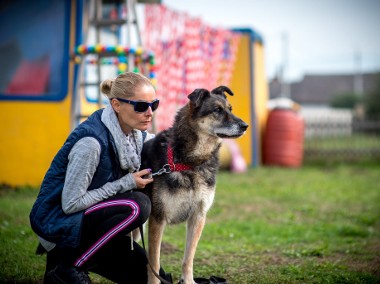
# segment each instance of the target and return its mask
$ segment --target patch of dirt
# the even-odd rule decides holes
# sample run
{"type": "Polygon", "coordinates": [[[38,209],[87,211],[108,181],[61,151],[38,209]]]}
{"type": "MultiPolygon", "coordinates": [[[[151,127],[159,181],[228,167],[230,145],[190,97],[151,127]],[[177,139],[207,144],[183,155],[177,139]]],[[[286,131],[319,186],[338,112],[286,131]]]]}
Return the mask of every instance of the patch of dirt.
{"type": "Polygon", "coordinates": [[[363,252],[363,254],[359,254],[358,257],[348,256],[342,256],[341,261],[346,265],[355,271],[362,272],[368,272],[376,276],[380,276],[380,242],[374,241],[368,244],[363,252]]]}
{"type": "Polygon", "coordinates": [[[161,245],[161,253],[169,254],[174,253],[179,251],[179,250],[176,246],[166,242],[162,242],[161,245]]]}
{"type": "MultiPolygon", "coordinates": [[[[380,243],[374,242],[369,243],[362,253],[356,254],[349,254],[337,253],[332,255],[320,257],[312,257],[313,260],[317,262],[322,264],[327,262],[346,266],[349,270],[354,271],[365,273],[369,273],[376,276],[380,276],[380,243]]],[[[261,255],[261,260],[264,264],[269,265],[299,264],[302,263],[307,259],[311,259],[311,257],[295,257],[295,258],[284,256],[280,254],[273,252],[266,252],[261,255]]]]}

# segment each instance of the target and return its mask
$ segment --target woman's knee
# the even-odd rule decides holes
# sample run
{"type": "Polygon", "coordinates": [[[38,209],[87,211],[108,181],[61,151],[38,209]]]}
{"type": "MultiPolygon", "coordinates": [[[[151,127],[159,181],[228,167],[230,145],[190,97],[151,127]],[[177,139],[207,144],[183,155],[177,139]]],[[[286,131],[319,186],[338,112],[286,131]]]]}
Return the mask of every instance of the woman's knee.
{"type": "Polygon", "coordinates": [[[128,192],[120,194],[112,198],[114,200],[118,200],[122,199],[132,201],[134,205],[135,210],[139,210],[139,219],[141,223],[144,223],[149,217],[151,210],[151,202],[148,196],[141,192],[136,192],[128,192]]]}

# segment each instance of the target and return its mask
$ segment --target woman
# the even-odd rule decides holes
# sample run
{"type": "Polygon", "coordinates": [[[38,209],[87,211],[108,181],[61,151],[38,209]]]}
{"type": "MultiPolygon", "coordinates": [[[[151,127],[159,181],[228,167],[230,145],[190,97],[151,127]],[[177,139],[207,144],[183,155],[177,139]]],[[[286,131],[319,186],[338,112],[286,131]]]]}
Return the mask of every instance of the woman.
{"type": "Polygon", "coordinates": [[[133,240],[131,232],[146,222],[151,210],[150,200],[138,190],[143,188],[154,179],[143,177],[149,173],[150,169],[140,170],[140,158],[143,142],[155,136],[146,132],[152,120],[152,116],[159,104],[154,88],[148,78],[136,73],[129,72],[119,75],[116,79],[103,81],[100,86],[101,90],[110,100],[110,104],[103,109],[96,111],[73,131],[55,157],[43,181],[39,194],[30,214],[30,220],[33,229],[39,237],[40,243],[48,253],[44,283],[91,283],[87,271],[95,272],[117,283],[147,283],[147,261],[144,249],[133,240]]]}

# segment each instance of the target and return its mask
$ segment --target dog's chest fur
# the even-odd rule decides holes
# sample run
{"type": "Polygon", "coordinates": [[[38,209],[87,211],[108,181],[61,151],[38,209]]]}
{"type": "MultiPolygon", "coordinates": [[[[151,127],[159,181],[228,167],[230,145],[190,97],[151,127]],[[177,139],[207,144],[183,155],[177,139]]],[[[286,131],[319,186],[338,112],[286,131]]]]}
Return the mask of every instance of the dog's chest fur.
{"type": "MultiPolygon", "coordinates": [[[[193,146],[193,151],[186,151],[182,152],[180,146],[176,147],[175,157],[185,157],[186,155],[190,157],[192,169],[184,171],[170,173],[155,177],[153,185],[148,185],[147,189],[152,202],[152,216],[159,221],[164,221],[170,224],[180,223],[185,221],[196,212],[205,213],[209,210],[213,202],[215,193],[216,175],[219,166],[218,157],[218,150],[221,142],[217,140],[212,143],[203,139],[197,139],[196,143],[192,140],[193,146]]],[[[158,134],[154,141],[145,142],[142,158],[147,167],[152,167],[154,172],[160,169],[167,161],[167,157],[168,133],[164,131],[163,133],[158,134]]],[[[180,163],[188,163],[183,159],[180,163]]]]}
{"type": "Polygon", "coordinates": [[[169,224],[177,224],[185,221],[196,212],[206,213],[213,203],[215,192],[215,184],[210,184],[197,174],[190,177],[185,175],[180,172],[175,172],[170,174],[164,181],[158,180],[155,183],[153,190],[153,214],[160,219],[164,220],[169,224]],[[177,184],[174,187],[171,185],[167,187],[168,182],[170,184],[177,184]]]}

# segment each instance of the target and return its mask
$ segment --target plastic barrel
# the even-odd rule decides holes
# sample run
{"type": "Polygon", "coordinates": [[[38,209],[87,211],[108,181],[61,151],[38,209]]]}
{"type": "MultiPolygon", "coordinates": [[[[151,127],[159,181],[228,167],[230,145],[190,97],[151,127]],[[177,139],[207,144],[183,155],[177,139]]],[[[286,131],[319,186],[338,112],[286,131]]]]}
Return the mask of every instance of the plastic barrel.
{"type": "Polygon", "coordinates": [[[269,113],[265,134],[264,132],[263,151],[263,159],[264,165],[291,167],[298,167],[302,165],[303,155],[304,127],[304,123],[303,118],[294,111],[289,109],[274,109],[269,113]]]}

